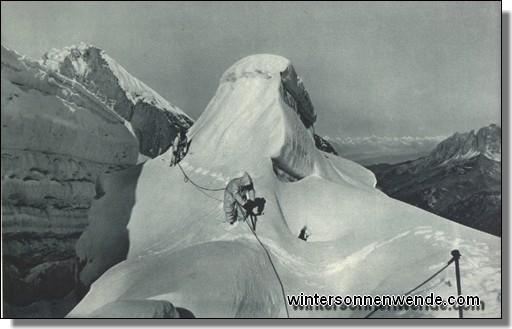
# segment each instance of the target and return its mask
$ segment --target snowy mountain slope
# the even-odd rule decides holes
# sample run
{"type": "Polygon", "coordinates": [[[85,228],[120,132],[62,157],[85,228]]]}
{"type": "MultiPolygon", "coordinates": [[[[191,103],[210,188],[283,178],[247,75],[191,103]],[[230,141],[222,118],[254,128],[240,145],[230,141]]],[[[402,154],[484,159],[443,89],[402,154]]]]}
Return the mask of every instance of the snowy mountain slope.
{"type": "Polygon", "coordinates": [[[166,100],[155,91],[131,75],[104,51],[96,47],[82,43],[61,49],[53,49],[43,56],[42,63],[54,71],[79,82],[101,99],[132,125],[140,145],[140,151],[143,155],[154,157],[166,151],[172,143],[177,132],[182,128],[189,128],[194,121],[180,109],[166,100]]]}
{"type": "Polygon", "coordinates": [[[47,69],[36,61],[26,58],[2,46],[1,53],[1,99],[2,143],[1,155],[2,167],[2,241],[4,280],[4,315],[22,317],[62,317],[69,309],[62,311],[56,303],[74,289],[74,272],[75,244],[87,224],[87,214],[91,201],[99,192],[99,175],[120,170],[137,163],[138,144],[129,124],[79,84],[47,69]]]}
{"type": "MultiPolygon", "coordinates": [[[[223,187],[231,179],[246,171],[253,177],[256,194],[267,199],[265,213],[258,219],[256,232],[271,254],[287,294],[316,293],[332,295],[389,293],[401,294],[420,283],[448,261],[451,249],[460,248],[464,293],[478,294],[485,302],[485,311],[465,313],[474,317],[499,317],[501,313],[501,287],[500,240],[389,198],[375,188],[375,177],[370,171],[352,162],[317,150],[311,130],[307,129],[295,111],[284,102],[282,73],[290,64],[287,59],[273,55],[254,55],[243,59],[228,69],[222,78],[216,94],[189,133],[191,140],[190,154],[180,163],[183,169],[195,183],[208,188],[223,187]],[[300,229],[307,224],[313,234],[307,242],[297,239],[300,229]]],[[[241,222],[233,226],[225,224],[220,192],[201,192],[185,180],[179,168],[169,166],[167,153],[114,177],[105,186],[105,195],[93,203],[89,226],[76,247],[81,261],[80,280],[86,285],[92,284],[89,292],[68,317],[90,316],[103,305],[120,300],[162,300],[189,311],[198,317],[285,317],[286,312],[278,281],[263,250],[246,224],[241,222]]],[[[452,266],[426,286],[425,294],[431,291],[446,296],[456,293],[454,286],[454,271],[452,266]]],[[[291,317],[361,317],[367,313],[358,311],[290,310],[291,317]]],[[[457,317],[456,311],[380,311],[374,317],[394,316],[457,317]]]]}

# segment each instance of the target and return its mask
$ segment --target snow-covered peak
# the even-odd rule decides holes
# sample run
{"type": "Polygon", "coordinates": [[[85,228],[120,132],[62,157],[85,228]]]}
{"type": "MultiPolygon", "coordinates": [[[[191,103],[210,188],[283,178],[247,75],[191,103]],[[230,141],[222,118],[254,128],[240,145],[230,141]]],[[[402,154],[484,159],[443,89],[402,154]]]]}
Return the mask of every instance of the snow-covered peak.
{"type": "MultiPolygon", "coordinates": [[[[2,118],[22,123],[14,132],[24,131],[23,138],[8,138],[7,142],[13,147],[68,155],[74,157],[80,157],[99,162],[112,162],[135,163],[133,156],[126,157],[137,144],[131,126],[116,113],[88,91],[81,84],[47,68],[39,62],[21,55],[15,51],[2,46],[1,51],[2,77],[2,118]],[[48,130],[55,131],[62,129],[65,133],[48,134],[48,130]],[[62,137],[67,135],[69,140],[62,137]],[[90,141],[84,144],[83,140],[90,141]],[[25,128],[31,124],[31,128],[25,128]],[[107,148],[107,144],[113,146],[107,148]]],[[[6,137],[15,136],[7,133],[14,126],[6,125],[2,129],[2,135],[6,129],[6,137]]]]}
{"type": "Polygon", "coordinates": [[[43,56],[43,58],[40,63],[46,66],[54,71],[59,71],[62,64],[67,58],[73,58],[72,63],[77,73],[83,76],[87,74],[87,65],[81,57],[90,49],[95,47],[82,42],[81,43],[60,49],[53,48],[43,56]]]}
{"type": "MultiPolygon", "coordinates": [[[[260,167],[265,165],[259,159],[272,159],[275,165],[296,179],[314,173],[331,177],[335,180],[343,180],[316,148],[314,136],[303,118],[307,116],[309,121],[316,116],[306,91],[289,60],[281,56],[266,54],[247,56],[228,68],[222,77],[216,94],[191,130],[189,135],[195,141],[191,146],[191,151],[218,165],[236,163],[239,168],[258,172],[260,167]],[[194,146],[199,144],[208,145],[199,151],[194,146]]],[[[374,179],[373,175],[363,168],[359,168],[365,182],[372,186],[374,179]]]]}
{"type": "Polygon", "coordinates": [[[164,152],[168,149],[179,130],[188,128],[193,124],[193,120],[180,109],[169,102],[152,89],[129,73],[103,50],[91,45],[82,43],[60,49],[53,49],[43,56],[41,64],[46,66],[50,71],[59,73],[81,84],[124,119],[132,124],[133,129],[139,141],[140,153],[146,156],[154,157],[164,152]]]}
{"type": "Polygon", "coordinates": [[[279,74],[284,71],[290,64],[289,60],[281,56],[270,54],[259,54],[246,57],[240,60],[227,69],[220,80],[222,81],[226,80],[231,81],[235,78],[249,74],[272,75],[279,74]]]}
{"type": "Polygon", "coordinates": [[[60,72],[65,65],[71,65],[75,77],[86,79],[91,70],[96,69],[92,66],[104,64],[100,61],[95,61],[98,54],[117,79],[118,84],[126,93],[127,98],[135,105],[138,102],[144,102],[152,105],[162,110],[174,112],[188,117],[188,115],[165,99],[151,88],[133,76],[103,50],[97,47],[81,42],[81,43],[60,49],[53,49],[46,53],[43,57],[42,63],[54,71],[60,72]]]}

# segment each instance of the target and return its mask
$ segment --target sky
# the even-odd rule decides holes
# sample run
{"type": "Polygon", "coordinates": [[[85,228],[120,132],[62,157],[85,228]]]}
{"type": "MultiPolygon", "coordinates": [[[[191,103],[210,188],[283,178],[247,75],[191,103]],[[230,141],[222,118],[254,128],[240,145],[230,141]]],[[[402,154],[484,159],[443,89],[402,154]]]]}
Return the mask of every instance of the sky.
{"type": "Polygon", "coordinates": [[[284,56],[290,60],[302,78],[317,112],[316,132],[321,135],[349,137],[378,136],[436,136],[468,131],[501,121],[501,8],[499,2],[217,2],[17,2],[1,1],[1,44],[37,60],[51,48],[60,48],[84,41],[103,49],[129,72],[195,119],[199,117],[215,93],[222,73],[239,59],[252,54],[269,53],[284,56]]]}

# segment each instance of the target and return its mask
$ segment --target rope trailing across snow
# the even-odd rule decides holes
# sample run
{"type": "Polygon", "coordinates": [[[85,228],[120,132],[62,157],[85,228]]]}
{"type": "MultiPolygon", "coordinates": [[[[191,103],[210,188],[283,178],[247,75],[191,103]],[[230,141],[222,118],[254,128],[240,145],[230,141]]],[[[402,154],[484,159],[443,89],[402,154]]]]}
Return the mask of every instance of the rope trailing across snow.
{"type": "MultiPolygon", "coordinates": [[[[273,269],[279,282],[281,289],[284,301],[286,313],[288,318],[290,318],[286,298],[286,296],[283,284],[275,266],[269,253],[267,249],[258,237],[256,233],[251,226],[247,220],[248,216],[245,220],[255,237],[266,253],[273,269]]],[[[184,176],[184,181],[192,183],[199,191],[210,198],[222,202],[224,201],[208,195],[205,191],[222,191],[226,188],[212,189],[203,187],[193,182],[185,172],[179,163],[177,163],[180,169],[184,176]]]]}
{"type": "MultiPolygon", "coordinates": [[[[442,272],[450,265],[454,262],[454,261],[458,263],[458,259],[460,256],[460,254],[458,250],[453,250],[452,253],[453,257],[449,260],[447,264],[440,269],[427,279],[409,291],[403,294],[404,296],[409,295],[430,281],[442,272]]],[[[365,318],[369,318],[380,309],[378,307],[371,312],[365,316],[365,318]]],[[[460,277],[461,276],[457,275],[457,281],[459,287],[460,285],[460,277]]]]}
{"type": "Polygon", "coordinates": [[[206,196],[217,201],[222,202],[223,202],[223,200],[216,198],[206,193],[205,191],[223,191],[226,189],[224,188],[213,189],[209,188],[203,187],[197,184],[193,181],[190,178],[185,172],[179,163],[177,164],[181,171],[184,176],[184,182],[188,182],[192,183],[194,187],[195,187],[202,193],[206,196]]]}
{"type": "Polygon", "coordinates": [[[226,189],[224,188],[220,188],[214,189],[203,187],[197,184],[190,179],[190,178],[184,171],[180,164],[178,162],[177,166],[178,165],[183,174],[185,178],[184,179],[185,182],[189,182],[189,181],[195,186],[203,190],[210,191],[222,191],[226,189]]]}
{"type": "MultiPolygon", "coordinates": [[[[247,216],[246,220],[245,220],[251,231],[254,235],[255,237],[266,253],[273,269],[279,282],[284,301],[287,318],[290,318],[286,297],[286,296],[283,284],[279,275],[268,250],[261,241],[258,237],[256,233],[249,222],[248,223],[247,216]]],[[[250,219],[254,222],[252,218],[250,219]]]]}
{"type": "MultiPolygon", "coordinates": [[[[458,261],[460,257],[460,254],[458,250],[452,250],[452,257],[448,263],[435,273],[417,286],[402,295],[409,295],[430,281],[446,269],[451,263],[456,262],[456,272],[458,292],[460,296],[460,276],[458,264],[458,261]]],[[[264,250],[267,256],[279,282],[281,289],[285,306],[285,310],[288,318],[290,318],[286,296],[283,284],[275,266],[273,262],[270,254],[268,250],[258,237],[256,233],[247,220],[248,216],[245,221],[253,234],[257,240],[264,250]]],[[[205,195],[210,198],[218,201],[223,203],[223,200],[218,199],[206,193],[205,191],[224,191],[225,188],[214,189],[203,187],[197,184],[193,181],[190,178],[185,172],[179,163],[177,164],[184,176],[184,181],[192,183],[199,191],[205,195]]],[[[369,318],[380,309],[377,308],[364,317],[369,318]]],[[[462,309],[459,309],[459,317],[462,318],[462,309]]]]}

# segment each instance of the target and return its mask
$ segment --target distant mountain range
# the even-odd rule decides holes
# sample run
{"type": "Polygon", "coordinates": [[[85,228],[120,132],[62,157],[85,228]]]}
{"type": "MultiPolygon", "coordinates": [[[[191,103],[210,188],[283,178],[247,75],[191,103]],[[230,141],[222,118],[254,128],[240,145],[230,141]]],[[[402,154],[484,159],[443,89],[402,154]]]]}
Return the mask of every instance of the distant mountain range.
{"type": "Polygon", "coordinates": [[[393,164],[415,159],[429,154],[436,146],[440,142],[448,136],[420,137],[413,137],[409,136],[399,137],[380,137],[376,136],[362,137],[335,137],[325,136],[324,139],[330,142],[334,149],[342,156],[366,166],[374,164],[383,163],[393,164]]]}
{"type": "Polygon", "coordinates": [[[501,237],[501,127],[495,124],[479,129],[476,134],[472,131],[468,133],[456,133],[442,142],[428,155],[415,160],[396,164],[381,164],[368,166],[375,174],[377,178],[377,186],[390,196],[457,222],[501,237]]]}

